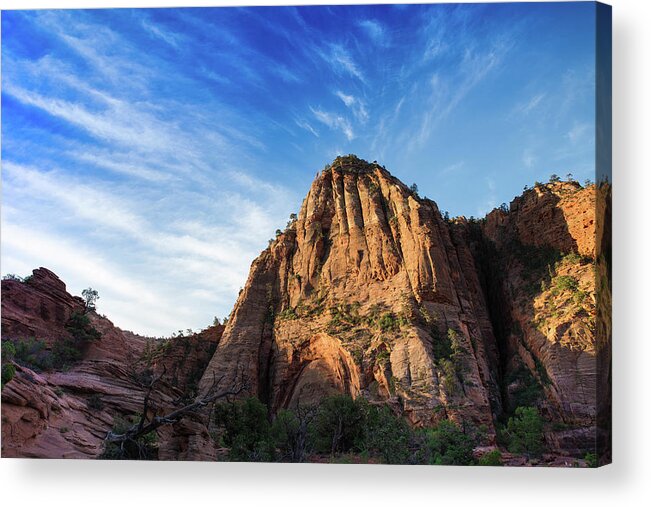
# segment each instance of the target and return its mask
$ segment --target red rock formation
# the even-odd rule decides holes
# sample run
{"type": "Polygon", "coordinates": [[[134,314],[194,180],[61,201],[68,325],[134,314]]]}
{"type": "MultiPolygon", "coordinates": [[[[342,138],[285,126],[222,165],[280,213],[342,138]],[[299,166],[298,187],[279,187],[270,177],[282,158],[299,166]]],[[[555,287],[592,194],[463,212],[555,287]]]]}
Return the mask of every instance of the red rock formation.
{"type": "Polygon", "coordinates": [[[216,352],[204,376],[204,386],[215,375],[237,376],[241,368],[254,382],[250,392],[269,402],[273,409],[318,401],[326,392],[341,391],[391,403],[405,413],[414,424],[426,425],[445,417],[485,425],[492,435],[494,414],[501,411],[495,358],[496,346],[472,254],[460,236],[451,233],[432,200],[421,199],[381,167],[356,160],[338,160],[315,180],[296,220],[255,262],[216,352]],[[448,335],[453,336],[455,354],[452,358],[448,335]]]}
{"type": "Polygon", "coordinates": [[[594,317],[595,187],[585,189],[572,181],[538,186],[512,201],[509,212],[494,210],[482,224],[461,219],[446,223],[432,201],[421,199],[381,167],[350,157],[339,158],[315,179],[295,221],[256,259],[216,352],[204,375],[203,386],[216,374],[234,377],[243,371],[253,381],[250,393],[268,402],[273,411],[296,404],[315,402],[333,390],[388,403],[417,425],[429,425],[442,418],[486,426],[491,438],[495,418],[524,401],[537,406],[566,433],[560,436],[549,435],[549,443],[566,442],[574,434],[573,449],[590,449],[590,437],[594,440],[597,370],[595,356],[594,317]]]}
{"type": "MultiPolygon", "coordinates": [[[[102,453],[105,436],[118,418],[126,418],[142,411],[145,390],[138,380],[138,373],[144,370],[148,362],[158,374],[165,373],[153,395],[151,408],[159,414],[174,410],[204,369],[221,335],[221,326],[210,328],[196,335],[164,341],[157,341],[120,330],[107,319],[89,311],[90,322],[101,334],[101,338],[91,343],[84,352],[82,360],[65,371],[38,371],[16,364],[16,376],[4,386],[2,393],[2,457],[66,458],[94,458],[102,453]]],[[[39,267],[27,281],[2,280],[2,339],[16,342],[31,337],[46,343],[45,354],[49,354],[57,342],[71,338],[65,326],[73,312],[84,312],[84,301],[66,292],[65,284],[49,270],[39,267]]],[[[212,457],[209,435],[203,421],[194,417],[159,432],[159,459],[199,459],[212,457]]]]}
{"type": "Polygon", "coordinates": [[[505,403],[515,405],[517,390],[523,388],[523,372],[529,372],[544,391],[544,398],[538,401],[540,408],[563,429],[558,436],[548,435],[548,444],[567,450],[593,448],[596,437],[597,384],[601,373],[597,361],[595,330],[596,305],[595,274],[596,196],[595,187],[582,188],[577,182],[558,182],[535,187],[512,201],[509,212],[495,210],[489,214],[481,229],[490,252],[482,268],[491,279],[491,289],[500,309],[496,319],[501,330],[505,403]]]}

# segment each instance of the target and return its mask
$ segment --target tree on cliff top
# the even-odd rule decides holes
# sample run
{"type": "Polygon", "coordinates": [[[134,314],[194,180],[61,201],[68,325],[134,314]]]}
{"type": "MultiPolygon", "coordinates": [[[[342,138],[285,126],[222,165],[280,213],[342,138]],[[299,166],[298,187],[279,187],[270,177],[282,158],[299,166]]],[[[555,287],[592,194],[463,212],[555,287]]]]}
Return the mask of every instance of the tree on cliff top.
{"type": "Polygon", "coordinates": [[[85,302],[86,308],[88,310],[95,310],[96,306],[96,303],[99,298],[98,291],[90,287],[82,291],[82,296],[85,302]]]}

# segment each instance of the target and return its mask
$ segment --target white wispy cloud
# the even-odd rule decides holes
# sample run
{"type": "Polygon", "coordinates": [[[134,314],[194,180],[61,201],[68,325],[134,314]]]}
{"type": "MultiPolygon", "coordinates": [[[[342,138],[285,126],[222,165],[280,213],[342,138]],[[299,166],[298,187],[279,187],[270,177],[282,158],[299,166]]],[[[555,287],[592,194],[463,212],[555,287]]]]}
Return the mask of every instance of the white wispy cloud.
{"type": "Polygon", "coordinates": [[[305,130],[309,132],[318,138],[319,134],[307,121],[303,120],[297,120],[299,119],[295,120],[296,125],[305,130]]]}
{"type": "Polygon", "coordinates": [[[538,107],[542,103],[546,96],[546,93],[538,93],[533,95],[529,100],[516,106],[516,112],[522,115],[528,115],[538,107]]]}
{"type": "Polygon", "coordinates": [[[321,56],[336,72],[340,74],[344,73],[356,78],[363,83],[366,83],[366,79],[364,74],[347,49],[339,44],[330,44],[328,50],[318,52],[321,56]]]}
{"type": "Polygon", "coordinates": [[[458,172],[463,169],[465,163],[464,161],[460,161],[449,165],[443,168],[439,171],[439,175],[441,176],[445,176],[453,174],[458,172]]]}
{"type": "Polygon", "coordinates": [[[182,41],[184,39],[179,35],[153,22],[145,17],[144,16],[140,23],[147,33],[153,37],[163,41],[176,49],[182,41]]]}
{"type": "Polygon", "coordinates": [[[342,116],[313,108],[310,108],[315,118],[320,122],[334,130],[341,130],[349,141],[353,140],[355,136],[353,129],[348,119],[342,116]]]}
{"type": "Polygon", "coordinates": [[[591,127],[588,123],[582,122],[584,123],[575,123],[571,129],[567,132],[566,136],[572,144],[576,144],[580,142],[586,135],[591,127]]]}
{"type": "Polygon", "coordinates": [[[353,113],[358,122],[365,123],[369,119],[369,115],[364,102],[360,99],[352,95],[348,95],[340,91],[336,91],[335,93],[342,101],[353,113]]]}
{"type": "Polygon", "coordinates": [[[536,160],[536,158],[533,153],[530,149],[526,149],[523,153],[522,158],[522,162],[524,166],[528,169],[532,168],[535,164],[536,160]]]}
{"type": "Polygon", "coordinates": [[[372,40],[377,44],[383,45],[387,44],[387,35],[386,30],[382,24],[379,21],[371,19],[366,19],[359,22],[359,25],[372,40]]]}

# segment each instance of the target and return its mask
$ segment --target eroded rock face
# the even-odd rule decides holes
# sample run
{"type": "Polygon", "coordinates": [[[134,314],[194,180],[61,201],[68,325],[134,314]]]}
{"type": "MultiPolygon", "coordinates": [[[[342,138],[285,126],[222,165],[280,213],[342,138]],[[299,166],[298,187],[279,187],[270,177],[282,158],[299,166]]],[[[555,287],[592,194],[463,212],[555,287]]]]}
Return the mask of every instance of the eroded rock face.
{"type": "MultiPolygon", "coordinates": [[[[2,457],[62,458],[96,458],[103,452],[105,436],[118,419],[125,419],[142,412],[145,389],[139,378],[148,367],[157,375],[164,374],[152,395],[151,414],[168,413],[180,405],[197,382],[213,352],[222,332],[221,326],[209,328],[199,334],[160,342],[120,330],[107,319],[90,311],[89,317],[92,324],[101,334],[101,338],[90,343],[84,351],[82,360],[65,371],[38,371],[17,364],[15,377],[4,386],[2,393],[2,457]]],[[[84,312],[84,301],[65,292],[65,284],[46,268],[38,268],[27,282],[2,280],[2,339],[16,341],[33,338],[46,343],[45,354],[50,354],[57,341],[70,339],[66,325],[73,312],[84,312]]],[[[159,459],[210,459],[214,450],[203,418],[186,419],[159,432],[159,459]]]]}
{"type": "Polygon", "coordinates": [[[594,448],[597,375],[594,326],[595,308],[594,262],[595,248],[595,190],[570,181],[537,186],[511,202],[510,211],[494,210],[484,221],[443,220],[434,202],[422,199],[378,165],[344,157],[316,177],[296,219],[256,260],[217,350],[204,375],[203,387],[215,376],[250,378],[250,393],[269,403],[272,410],[316,402],[328,393],[341,392],[388,404],[416,425],[430,425],[443,418],[487,428],[489,442],[494,435],[494,421],[520,404],[536,405],[563,433],[547,439],[552,447],[560,442],[572,449],[594,448]]]}
{"type": "Polygon", "coordinates": [[[547,440],[552,447],[557,444],[564,449],[579,449],[594,448],[596,437],[597,388],[602,372],[597,363],[595,270],[596,200],[595,185],[583,189],[578,183],[558,182],[535,187],[513,201],[508,212],[493,210],[481,227],[487,249],[483,268],[489,278],[494,305],[502,310],[495,313],[495,320],[500,329],[504,385],[503,395],[506,404],[517,405],[518,394],[528,387],[539,386],[545,395],[534,401],[561,430],[558,436],[550,435],[547,440]]]}
{"type": "Polygon", "coordinates": [[[380,166],[358,162],[336,164],[316,178],[295,222],[253,263],[250,275],[203,380],[205,386],[213,376],[227,375],[234,379],[241,371],[253,381],[249,392],[269,402],[274,410],[300,403],[314,403],[327,392],[338,391],[390,403],[407,415],[415,425],[428,425],[444,417],[484,425],[493,433],[493,414],[501,411],[496,365],[497,348],[473,257],[462,236],[452,233],[433,202],[417,196],[380,166]]]}

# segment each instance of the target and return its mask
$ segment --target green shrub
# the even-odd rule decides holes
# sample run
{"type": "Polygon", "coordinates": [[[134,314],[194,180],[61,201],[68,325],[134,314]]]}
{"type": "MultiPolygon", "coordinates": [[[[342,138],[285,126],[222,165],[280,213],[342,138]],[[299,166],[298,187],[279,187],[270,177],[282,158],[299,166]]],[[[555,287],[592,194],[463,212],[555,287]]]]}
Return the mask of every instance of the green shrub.
{"type": "Polygon", "coordinates": [[[575,277],[565,275],[561,275],[554,279],[554,285],[557,290],[562,291],[567,290],[572,291],[576,291],[578,288],[578,282],[575,277]]]}
{"type": "Polygon", "coordinates": [[[543,420],[535,407],[518,407],[515,412],[516,416],[509,418],[506,430],[509,441],[509,451],[519,454],[524,454],[528,456],[538,456],[542,453],[543,447],[543,420]]]}
{"type": "Polygon", "coordinates": [[[271,427],[268,418],[267,407],[254,396],[245,400],[231,403],[220,403],[216,405],[214,413],[214,423],[223,430],[223,443],[230,448],[229,456],[232,461],[270,461],[274,453],[270,432],[271,427]]]}
{"type": "Polygon", "coordinates": [[[586,453],[584,457],[587,466],[591,468],[597,468],[598,466],[598,459],[596,454],[594,453],[586,453]]]}
{"type": "MultiPolygon", "coordinates": [[[[517,386],[511,393],[509,400],[509,409],[512,413],[517,407],[524,406],[530,406],[536,403],[543,395],[543,388],[526,366],[521,365],[506,377],[505,382],[507,386],[517,382],[517,386]]],[[[545,377],[547,376],[545,370],[545,377]]],[[[543,369],[545,367],[541,365],[543,369]]]]}
{"type": "Polygon", "coordinates": [[[287,307],[287,308],[280,312],[277,316],[278,319],[283,320],[294,320],[298,318],[298,316],[294,308],[290,307],[287,307]]]}
{"type": "Polygon", "coordinates": [[[101,333],[93,327],[87,314],[80,312],[73,312],[71,316],[66,323],[66,330],[70,333],[70,338],[64,339],[59,339],[54,342],[52,349],[52,361],[51,368],[58,369],[66,369],[82,359],[87,348],[90,343],[101,338],[101,333]]]}
{"type": "Polygon", "coordinates": [[[10,363],[6,363],[1,365],[1,388],[4,388],[5,385],[12,380],[15,375],[16,370],[14,365],[10,363]]]}
{"type": "Polygon", "coordinates": [[[410,455],[410,450],[409,446],[411,438],[411,430],[405,420],[393,414],[390,408],[386,406],[379,407],[370,407],[367,418],[366,449],[372,454],[381,458],[384,463],[391,464],[402,464],[407,463],[410,455]]]}
{"type": "Polygon", "coordinates": [[[101,410],[103,407],[103,403],[101,395],[99,393],[95,393],[91,395],[90,395],[86,402],[88,408],[94,410],[101,410]]]}
{"type": "Polygon", "coordinates": [[[311,438],[315,449],[319,452],[334,454],[339,452],[358,451],[363,450],[364,444],[367,414],[367,403],[361,397],[355,400],[345,395],[336,395],[324,399],[321,403],[312,427],[311,438]]]}
{"type": "MultiPolygon", "coordinates": [[[[158,437],[157,432],[153,431],[142,436],[135,440],[127,440],[121,443],[107,441],[103,451],[99,458],[105,460],[156,460],[158,457],[158,437]]],[[[128,429],[139,421],[139,415],[134,415],[127,418],[116,417],[113,422],[112,432],[115,434],[124,434],[128,429]]]]}
{"type": "Polygon", "coordinates": [[[494,449],[480,457],[478,461],[478,465],[483,466],[503,466],[502,458],[502,454],[498,449],[494,449]]]}
{"type": "Polygon", "coordinates": [[[18,340],[13,343],[15,349],[15,361],[19,364],[38,372],[52,370],[54,363],[53,354],[48,350],[45,342],[32,337],[18,340]]]}
{"type": "Polygon", "coordinates": [[[466,434],[455,424],[448,420],[443,420],[435,427],[422,430],[422,441],[419,452],[419,461],[429,464],[442,465],[470,465],[474,464],[473,449],[475,445],[474,439],[470,436],[466,434]]]}
{"type": "Polygon", "coordinates": [[[81,344],[92,342],[101,338],[101,333],[93,327],[87,314],[79,312],[73,312],[66,324],[66,328],[76,343],[81,344]]]}
{"type": "Polygon", "coordinates": [[[2,341],[1,350],[1,358],[2,362],[1,367],[1,388],[4,388],[5,384],[12,380],[16,373],[15,367],[12,363],[15,358],[16,350],[14,344],[10,341],[6,340],[2,341]]]}

